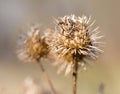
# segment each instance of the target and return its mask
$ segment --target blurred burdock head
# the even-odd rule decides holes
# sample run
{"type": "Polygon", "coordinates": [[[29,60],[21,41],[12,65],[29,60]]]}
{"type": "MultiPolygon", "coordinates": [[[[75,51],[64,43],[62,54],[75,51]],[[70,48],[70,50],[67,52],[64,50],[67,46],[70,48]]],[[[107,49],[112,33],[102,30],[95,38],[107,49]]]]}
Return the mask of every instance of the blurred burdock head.
{"type": "Polygon", "coordinates": [[[45,38],[44,36],[40,36],[40,31],[39,26],[35,25],[37,26],[30,27],[30,30],[29,31],[24,33],[25,34],[20,35],[20,38],[18,44],[19,50],[18,48],[17,54],[18,52],[18,57],[25,62],[34,62],[38,61],[37,62],[42,58],[46,56],[47,56],[49,51],[48,46],[45,42],[45,38]]]}
{"type": "MultiPolygon", "coordinates": [[[[97,41],[103,37],[98,35],[100,31],[98,31],[99,27],[96,27],[92,25],[96,22],[95,21],[94,19],[92,22],[91,17],[81,16],[83,17],[81,17],[73,15],[69,15],[71,16],[66,16],[55,19],[55,22],[56,26],[55,30],[48,34],[47,33],[48,39],[46,40],[50,41],[48,43],[51,49],[51,53],[56,57],[58,58],[56,59],[62,60],[62,64],[61,64],[60,71],[63,71],[61,70],[66,69],[66,73],[67,75],[71,71],[74,59],[75,59],[79,66],[83,68],[84,68],[86,63],[85,59],[87,58],[91,59],[95,59],[99,56],[97,55],[103,51],[98,48],[100,43],[102,42],[97,41]]],[[[60,64],[60,63],[57,62],[57,64],[60,64]]]]}

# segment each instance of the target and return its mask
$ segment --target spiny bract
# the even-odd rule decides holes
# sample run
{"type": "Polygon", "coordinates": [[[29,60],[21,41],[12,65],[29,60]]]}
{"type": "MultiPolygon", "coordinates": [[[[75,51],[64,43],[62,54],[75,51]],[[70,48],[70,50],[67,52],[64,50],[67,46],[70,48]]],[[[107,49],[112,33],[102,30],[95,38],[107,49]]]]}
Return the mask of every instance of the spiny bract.
{"type": "Polygon", "coordinates": [[[48,51],[48,46],[45,42],[45,38],[40,36],[40,30],[38,26],[35,26],[31,27],[29,31],[24,34],[20,35],[20,39],[18,43],[19,43],[18,46],[19,48],[17,52],[18,53],[18,57],[24,61],[25,62],[36,62],[36,61],[38,62],[42,57],[47,56],[49,49],[48,51]]]}
{"type": "MultiPolygon", "coordinates": [[[[93,25],[95,22],[95,20],[92,21],[91,19],[91,15],[90,17],[83,16],[81,17],[73,15],[71,15],[69,16],[60,17],[57,19],[55,19],[55,23],[56,25],[55,30],[46,34],[48,37],[48,43],[51,49],[51,53],[60,60],[63,60],[61,61],[62,63],[59,72],[63,70],[64,69],[66,69],[66,74],[67,74],[71,71],[73,63],[74,55],[77,59],[77,61],[79,66],[84,66],[85,68],[85,63],[84,58],[88,58],[95,59],[97,58],[98,54],[102,52],[103,51],[98,48],[98,44],[102,43],[97,41],[103,37],[98,35],[98,33],[101,31],[98,31],[99,27],[94,28],[93,25]]],[[[57,64],[60,64],[60,62],[58,63],[57,61],[57,64]]]]}

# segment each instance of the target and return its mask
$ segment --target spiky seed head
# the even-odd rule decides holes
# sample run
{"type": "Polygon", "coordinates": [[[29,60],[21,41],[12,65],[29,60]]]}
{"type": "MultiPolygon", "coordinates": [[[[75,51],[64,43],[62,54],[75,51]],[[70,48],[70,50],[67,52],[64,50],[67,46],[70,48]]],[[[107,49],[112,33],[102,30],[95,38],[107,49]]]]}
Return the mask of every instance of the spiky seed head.
{"type": "Polygon", "coordinates": [[[103,51],[98,48],[98,44],[101,42],[98,42],[98,39],[100,39],[103,37],[98,35],[99,31],[97,30],[99,29],[98,27],[94,28],[93,23],[94,25],[95,21],[94,19],[92,22],[91,17],[82,16],[82,17],[72,15],[68,16],[60,17],[57,19],[55,19],[55,23],[56,25],[55,30],[48,34],[48,38],[49,42],[48,42],[51,48],[51,53],[52,51],[53,55],[57,56],[57,58],[64,61],[60,70],[62,70],[66,68],[66,74],[70,72],[71,70],[72,64],[73,66],[73,60],[75,56],[77,60],[77,61],[81,67],[84,67],[86,63],[84,62],[84,58],[88,58],[95,59],[97,58],[98,54],[102,52],[103,51]]]}
{"type": "Polygon", "coordinates": [[[18,52],[18,57],[25,62],[34,62],[38,61],[37,62],[42,58],[45,56],[47,56],[49,51],[48,46],[45,41],[45,38],[42,36],[40,36],[40,30],[38,26],[34,26],[32,27],[31,27],[29,31],[24,34],[20,35],[20,38],[18,44],[19,50],[18,48],[17,54],[18,52]]]}

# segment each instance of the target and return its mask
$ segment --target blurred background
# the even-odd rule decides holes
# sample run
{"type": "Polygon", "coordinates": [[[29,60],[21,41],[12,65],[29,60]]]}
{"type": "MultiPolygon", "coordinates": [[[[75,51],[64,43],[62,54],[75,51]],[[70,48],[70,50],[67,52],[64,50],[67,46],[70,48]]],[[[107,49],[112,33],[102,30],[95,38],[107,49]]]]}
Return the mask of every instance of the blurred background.
{"type": "MultiPolygon", "coordinates": [[[[53,22],[53,17],[57,17],[67,15],[74,14],[80,16],[84,15],[83,14],[88,16],[91,15],[97,20],[97,25],[99,25],[103,35],[105,35],[104,40],[106,43],[105,47],[103,48],[104,52],[96,62],[91,64],[92,65],[87,67],[87,71],[79,73],[78,84],[78,94],[100,94],[98,93],[98,89],[102,83],[104,87],[104,94],[120,94],[120,38],[120,11],[119,13],[120,5],[120,1],[118,0],[0,0],[0,94],[24,94],[26,93],[22,93],[25,86],[30,84],[32,86],[39,87],[42,92],[42,90],[50,92],[49,86],[47,84],[42,75],[38,65],[36,64],[26,64],[22,62],[17,58],[16,53],[16,48],[17,40],[19,33],[20,30],[21,32],[21,28],[26,27],[27,24],[35,23],[39,23],[43,26],[40,27],[44,29],[50,27],[53,22]]],[[[49,65],[45,64],[45,66],[48,72],[49,73],[55,87],[60,94],[72,94],[71,77],[70,75],[66,77],[65,78],[63,74],[57,75],[56,72],[57,68],[53,68],[50,63],[49,65]]],[[[49,93],[40,93],[43,94],[51,94],[49,93]]],[[[29,94],[31,93],[27,93],[25,94],[29,94]]]]}

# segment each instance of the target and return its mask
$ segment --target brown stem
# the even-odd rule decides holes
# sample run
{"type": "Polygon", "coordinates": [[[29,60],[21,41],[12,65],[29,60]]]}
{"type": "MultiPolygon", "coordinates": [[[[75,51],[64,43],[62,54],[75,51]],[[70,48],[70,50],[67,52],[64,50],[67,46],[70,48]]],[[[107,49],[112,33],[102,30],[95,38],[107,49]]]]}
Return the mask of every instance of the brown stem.
{"type": "Polygon", "coordinates": [[[45,69],[42,64],[41,62],[39,63],[41,71],[43,72],[44,76],[46,79],[53,93],[53,94],[57,94],[54,88],[52,83],[48,74],[45,70],[45,69]]]}
{"type": "Polygon", "coordinates": [[[76,59],[74,59],[73,63],[72,76],[73,89],[73,94],[76,94],[77,90],[77,76],[78,64],[76,59]]]}

